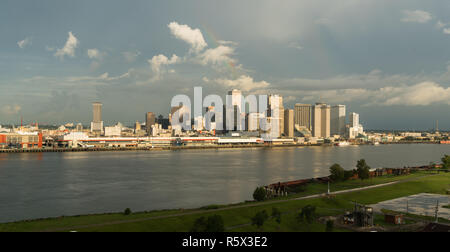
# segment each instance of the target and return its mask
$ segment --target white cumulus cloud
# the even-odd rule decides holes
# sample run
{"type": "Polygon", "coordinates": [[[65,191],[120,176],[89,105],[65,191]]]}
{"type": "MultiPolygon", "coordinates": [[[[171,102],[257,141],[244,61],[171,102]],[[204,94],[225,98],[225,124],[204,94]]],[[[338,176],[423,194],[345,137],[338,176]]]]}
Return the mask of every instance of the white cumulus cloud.
{"type": "Polygon", "coordinates": [[[450,88],[443,87],[436,83],[432,82],[424,82],[411,86],[389,87],[382,88],[379,92],[381,97],[386,97],[380,99],[385,99],[383,104],[388,106],[393,105],[421,106],[426,106],[437,103],[450,105],[450,88]]]}
{"type": "Polygon", "coordinates": [[[164,55],[160,54],[155,56],[150,60],[148,61],[154,74],[153,81],[158,80],[160,79],[162,72],[162,66],[166,66],[178,63],[181,59],[176,55],[174,53],[170,59],[164,55]]]}
{"type": "Polygon", "coordinates": [[[69,34],[68,38],[64,47],[60,49],[57,49],[56,53],[53,55],[60,58],[61,59],[63,59],[66,55],[70,57],[75,57],[75,50],[78,46],[79,44],[79,40],[74,36],[72,32],[67,33],[69,34]]]}
{"type": "Polygon", "coordinates": [[[422,23],[426,23],[432,19],[432,15],[429,13],[425,11],[421,10],[403,10],[403,18],[400,20],[403,22],[422,23]]]}
{"type": "Polygon", "coordinates": [[[191,51],[197,52],[197,53],[203,50],[207,45],[201,32],[199,29],[193,29],[187,25],[182,24],[184,25],[179,24],[176,22],[171,22],[168,26],[171,32],[176,38],[184,41],[189,44],[190,44],[191,48],[191,51]]]}
{"type": "Polygon", "coordinates": [[[213,64],[217,64],[225,62],[234,62],[236,61],[230,57],[234,54],[234,49],[228,46],[220,45],[217,47],[212,49],[208,49],[203,53],[200,56],[201,62],[204,66],[210,63],[213,64]]]}
{"type": "Polygon", "coordinates": [[[238,78],[234,80],[224,79],[218,79],[214,80],[218,83],[228,88],[234,88],[239,89],[246,92],[251,91],[257,89],[262,89],[266,88],[270,86],[270,83],[269,83],[265,81],[256,82],[252,77],[245,75],[243,75],[238,78]]]}
{"type": "Polygon", "coordinates": [[[88,49],[87,54],[90,59],[95,59],[99,60],[103,58],[104,54],[104,53],[101,52],[97,49],[88,49]]]}
{"type": "Polygon", "coordinates": [[[29,37],[26,38],[23,40],[17,42],[17,45],[22,49],[32,44],[32,42],[31,38],[27,38],[29,37]]]}

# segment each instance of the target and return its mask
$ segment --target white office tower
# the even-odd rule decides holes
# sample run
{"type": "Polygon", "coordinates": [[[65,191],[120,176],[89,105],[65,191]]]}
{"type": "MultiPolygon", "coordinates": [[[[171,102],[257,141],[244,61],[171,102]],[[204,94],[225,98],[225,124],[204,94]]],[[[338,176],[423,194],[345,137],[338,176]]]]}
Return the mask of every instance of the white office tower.
{"type": "Polygon", "coordinates": [[[194,129],[197,131],[203,131],[205,126],[204,119],[202,115],[195,117],[194,120],[194,129]]]}
{"type": "Polygon", "coordinates": [[[91,105],[93,105],[93,120],[91,123],[91,132],[100,133],[102,134],[104,131],[103,123],[102,118],[102,104],[98,102],[95,102],[91,105]]]}
{"type": "Polygon", "coordinates": [[[312,129],[312,133],[313,137],[322,138],[329,138],[330,136],[331,113],[331,109],[330,105],[325,104],[321,103],[315,103],[317,104],[313,106],[312,111],[312,120],[313,124],[312,129]]]}
{"type": "Polygon", "coordinates": [[[265,118],[263,113],[249,113],[248,115],[247,113],[246,127],[247,131],[253,132],[261,130],[260,129],[260,120],[264,118],[265,118]]]}
{"type": "Polygon", "coordinates": [[[191,129],[191,113],[190,109],[186,106],[176,106],[178,107],[173,107],[170,114],[169,115],[169,120],[171,124],[172,128],[172,129],[175,133],[176,134],[180,134],[183,130],[188,131],[191,129]]]}
{"type": "Polygon", "coordinates": [[[342,137],[345,136],[346,130],[346,126],[345,122],[346,118],[346,109],[345,105],[336,105],[331,107],[331,119],[330,134],[333,135],[338,135],[342,137]]]}
{"type": "Polygon", "coordinates": [[[117,125],[108,127],[105,127],[105,136],[108,137],[120,137],[122,132],[122,125],[118,124],[117,125]]]}
{"type": "Polygon", "coordinates": [[[351,139],[355,139],[358,135],[363,134],[364,134],[363,127],[359,122],[359,114],[355,113],[350,113],[349,117],[348,134],[348,138],[351,139]]]}
{"type": "Polygon", "coordinates": [[[271,129],[271,134],[270,134],[272,138],[277,138],[281,137],[284,132],[284,112],[283,97],[279,95],[269,95],[268,98],[268,108],[267,113],[268,121],[273,126],[271,127],[275,127],[278,129],[271,129]]]}

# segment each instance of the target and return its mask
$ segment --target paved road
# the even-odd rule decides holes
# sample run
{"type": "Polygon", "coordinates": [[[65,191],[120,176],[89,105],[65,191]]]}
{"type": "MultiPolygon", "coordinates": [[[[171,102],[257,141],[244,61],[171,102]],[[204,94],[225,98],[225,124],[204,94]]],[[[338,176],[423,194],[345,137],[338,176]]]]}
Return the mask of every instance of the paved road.
{"type": "MultiPolygon", "coordinates": [[[[105,223],[85,225],[71,227],[59,228],[40,231],[42,232],[50,232],[71,231],[89,228],[93,228],[107,226],[112,225],[132,223],[152,220],[184,216],[198,214],[203,214],[235,209],[251,207],[269,205],[286,202],[318,198],[323,197],[328,195],[325,193],[322,194],[316,194],[302,197],[283,200],[272,201],[257,203],[234,206],[216,209],[208,210],[204,210],[192,211],[184,213],[175,214],[160,216],[151,217],[129,220],[113,221],[105,223]]],[[[331,195],[335,195],[359,191],[367,190],[375,188],[383,187],[407,182],[414,180],[420,179],[426,177],[437,175],[436,173],[432,175],[428,175],[397,181],[381,184],[363,187],[332,192],[331,195]]]]}

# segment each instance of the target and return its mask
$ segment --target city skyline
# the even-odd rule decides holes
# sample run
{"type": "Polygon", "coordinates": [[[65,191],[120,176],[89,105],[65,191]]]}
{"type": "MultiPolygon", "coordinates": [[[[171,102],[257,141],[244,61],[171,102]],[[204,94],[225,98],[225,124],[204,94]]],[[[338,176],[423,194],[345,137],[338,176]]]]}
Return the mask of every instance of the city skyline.
{"type": "Polygon", "coordinates": [[[6,1],[0,13],[1,47],[0,89],[7,91],[0,93],[0,124],[18,124],[22,116],[28,122],[40,122],[54,124],[81,122],[87,126],[90,121],[91,101],[99,101],[104,104],[103,119],[107,125],[120,121],[129,124],[141,121],[144,114],[149,111],[167,116],[171,97],[177,94],[192,95],[194,86],[203,86],[207,93],[223,93],[237,87],[247,94],[278,93],[283,96],[285,107],[293,109],[296,103],[313,104],[318,101],[330,104],[345,104],[348,110],[364,115],[362,123],[367,129],[409,129],[424,130],[434,128],[437,119],[442,130],[450,129],[450,51],[448,47],[450,28],[448,17],[449,6],[439,1],[369,1],[364,4],[350,1],[338,8],[328,1],[295,1],[283,7],[267,1],[241,3],[236,1],[212,4],[204,1],[181,2],[137,1],[132,4],[113,1],[78,1],[67,6],[56,1],[33,3],[22,1],[6,1]],[[14,23],[14,30],[8,25],[14,23]]]}

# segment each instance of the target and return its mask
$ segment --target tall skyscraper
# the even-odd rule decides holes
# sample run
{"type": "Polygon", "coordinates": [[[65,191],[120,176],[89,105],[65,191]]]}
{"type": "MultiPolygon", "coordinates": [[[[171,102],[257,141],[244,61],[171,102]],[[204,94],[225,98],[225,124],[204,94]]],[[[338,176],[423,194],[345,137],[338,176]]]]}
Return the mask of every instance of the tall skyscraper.
{"type": "Polygon", "coordinates": [[[276,124],[278,124],[278,132],[276,135],[271,133],[272,137],[280,137],[283,133],[284,135],[284,112],[283,97],[278,95],[269,95],[268,98],[268,109],[267,113],[268,119],[271,122],[275,120],[276,124]]]}
{"type": "Polygon", "coordinates": [[[156,117],[154,113],[152,112],[147,112],[146,115],[146,128],[148,135],[151,135],[152,126],[156,124],[156,117]]]}
{"type": "Polygon", "coordinates": [[[358,127],[359,125],[359,114],[352,112],[354,113],[350,113],[349,118],[349,123],[350,127],[358,127]]]}
{"type": "Polygon", "coordinates": [[[169,124],[171,125],[173,130],[178,131],[182,131],[183,129],[187,130],[191,130],[188,128],[192,127],[191,120],[191,116],[190,109],[187,108],[189,107],[183,106],[174,106],[176,107],[172,107],[169,116],[169,124]],[[174,117],[177,115],[179,117],[174,117]]]}
{"type": "Polygon", "coordinates": [[[245,107],[243,107],[243,99],[242,92],[239,90],[235,89],[228,92],[225,114],[227,128],[228,130],[237,131],[244,130],[245,124],[245,117],[246,119],[245,111],[245,107]]]}
{"type": "Polygon", "coordinates": [[[294,137],[294,110],[290,109],[286,109],[284,112],[284,132],[285,136],[290,137],[294,137]]]}
{"type": "Polygon", "coordinates": [[[91,123],[91,132],[102,133],[104,132],[104,130],[102,118],[102,103],[96,102],[95,102],[91,105],[93,105],[93,120],[91,123]]]}
{"type": "Polygon", "coordinates": [[[336,135],[345,136],[345,132],[346,128],[345,126],[346,114],[346,106],[344,105],[336,105],[331,107],[331,125],[330,134],[332,135],[336,135]]]}
{"type": "Polygon", "coordinates": [[[141,129],[141,124],[137,121],[136,120],[135,127],[135,133],[139,132],[141,129]]]}
{"type": "MultiPolygon", "coordinates": [[[[205,113],[205,119],[204,121],[206,130],[212,131],[217,129],[216,124],[216,116],[215,112],[216,112],[215,106],[210,106],[206,108],[205,113]]],[[[218,116],[217,116],[218,119],[220,117],[218,116]]],[[[221,121],[220,122],[221,124],[221,121]]]]}
{"type": "Polygon", "coordinates": [[[295,107],[295,114],[294,116],[295,124],[305,128],[311,131],[312,129],[312,106],[309,104],[296,104],[295,107]]]}
{"type": "Polygon", "coordinates": [[[315,103],[317,104],[313,106],[312,113],[312,120],[313,124],[312,131],[312,135],[315,137],[322,138],[326,138],[330,137],[330,124],[331,120],[330,119],[331,107],[328,105],[321,103],[315,103]]]}
{"type": "Polygon", "coordinates": [[[360,135],[364,134],[364,130],[362,125],[360,124],[359,119],[359,114],[355,113],[351,113],[349,116],[349,120],[348,131],[347,135],[349,139],[353,139],[359,136],[360,135]]]}

